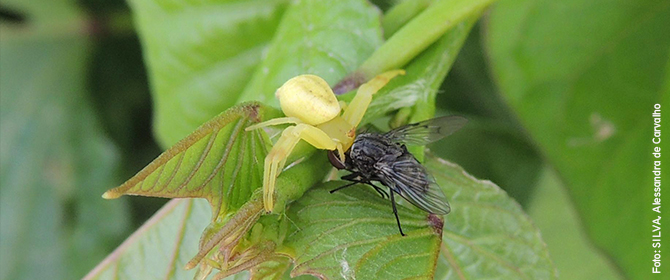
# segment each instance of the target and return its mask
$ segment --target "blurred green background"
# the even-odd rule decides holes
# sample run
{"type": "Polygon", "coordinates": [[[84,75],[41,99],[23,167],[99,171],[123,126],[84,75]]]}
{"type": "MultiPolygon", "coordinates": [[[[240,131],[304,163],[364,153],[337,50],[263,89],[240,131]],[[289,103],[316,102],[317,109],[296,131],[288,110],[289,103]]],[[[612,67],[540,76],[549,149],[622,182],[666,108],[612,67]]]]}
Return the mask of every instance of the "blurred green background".
{"type": "MultiPolygon", "coordinates": [[[[430,147],[437,154],[458,163],[476,177],[493,181],[515,198],[537,224],[563,279],[645,279],[651,269],[649,207],[651,191],[647,184],[651,161],[648,152],[651,122],[651,105],[667,100],[669,89],[670,1],[596,1],[592,3],[506,0],[501,2],[474,28],[438,95],[438,114],[462,114],[472,121],[461,132],[430,147]]],[[[135,174],[162,151],[152,133],[152,99],[140,42],[125,1],[82,0],[32,1],[7,0],[0,4],[0,251],[0,279],[80,279],[167,201],[161,199],[126,197],[116,201],[104,201],[99,195],[135,174]]],[[[388,1],[372,1],[385,10],[391,5],[388,1]]]]}

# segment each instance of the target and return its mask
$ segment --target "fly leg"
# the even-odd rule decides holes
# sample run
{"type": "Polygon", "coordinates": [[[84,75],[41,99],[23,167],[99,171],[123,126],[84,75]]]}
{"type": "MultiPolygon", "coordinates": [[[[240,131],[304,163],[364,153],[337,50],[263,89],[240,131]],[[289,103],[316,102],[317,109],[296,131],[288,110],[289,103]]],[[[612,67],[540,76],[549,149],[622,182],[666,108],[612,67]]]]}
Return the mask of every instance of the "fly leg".
{"type": "Polygon", "coordinates": [[[330,191],[330,193],[333,193],[340,190],[353,185],[357,183],[361,183],[369,185],[373,187],[382,197],[383,198],[387,198],[390,196],[384,190],[368,181],[364,181],[356,179],[354,178],[360,177],[360,173],[352,173],[342,177],[342,179],[353,182],[337,188],[330,191]]]}
{"type": "Polygon", "coordinates": [[[331,194],[335,192],[345,188],[353,185],[357,183],[362,183],[367,184],[371,186],[379,193],[381,197],[386,199],[390,196],[384,190],[370,183],[361,181],[353,181],[350,183],[337,188],[330,191],[331,194]]]}
{"type": "Polygon", "coordinates": [[[406,236],[405,235],[402,230],[397,212],[396,203],[395,204],[394,193],[392,189],[390,195],[393,208],[393,210],[397,223],[399,230],[402,236],[406,236]]]}
{"type": "Polygon", "coordinates": [[[352,182],[350,183],[345,185],[337,188],[330,191],[331,194],[335,192],[345,188],[353,185],[357,183],[366,183],[356,179],[355,178],[360,176],[360,174],[358,173],[352,173],[342,177],[342,179],[352,182]]]}
{"type": "Polygon", "coordinates": [[[331,194],[335,192],[345,188],[353,185],[360,182],[356,181],[353,181],[350,183],[337,188],[330,191],[331,194]]]}
{"type": "Polygon", "coordinates": [[[367,183],[371,186],[383,197],[381,198],[388,199],[389,197],[388,193],[379,187],[374,185],[370,183],[367,183]]]}

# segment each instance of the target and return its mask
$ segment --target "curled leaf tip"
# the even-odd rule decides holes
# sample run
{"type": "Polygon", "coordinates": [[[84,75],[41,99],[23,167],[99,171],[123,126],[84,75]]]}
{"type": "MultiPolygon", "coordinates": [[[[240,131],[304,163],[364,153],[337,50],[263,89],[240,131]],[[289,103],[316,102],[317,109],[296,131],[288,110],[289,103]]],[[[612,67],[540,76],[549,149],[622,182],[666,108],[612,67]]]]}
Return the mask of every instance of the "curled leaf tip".
{"type": "Polygon", "coordinates": [[[102,196],[102,198],[107,199],[114,199],[118,198],[123,194],[121,193],[114,192],[110,190],[111,191],[106,191],[102,196]]]}
{"type": "Polygon", "coordinates": [[[366,75],[364,73],[356,71],[351,73],[339,82],[333,87],[333,92],[338,95],[346,93],[357,88],[361,85],[367,81],[366,75]]]}

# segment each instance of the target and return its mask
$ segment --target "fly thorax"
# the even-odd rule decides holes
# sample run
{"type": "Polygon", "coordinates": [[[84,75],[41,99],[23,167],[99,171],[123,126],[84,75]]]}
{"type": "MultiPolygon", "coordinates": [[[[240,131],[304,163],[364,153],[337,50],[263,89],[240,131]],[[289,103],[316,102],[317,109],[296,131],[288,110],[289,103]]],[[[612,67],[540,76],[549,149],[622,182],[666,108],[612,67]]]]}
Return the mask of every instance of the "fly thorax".
{"type": "Polygon", "coordinates": [[[377,158],[381,157],[378,147],[374,143],[374,141],[370,141],[365,134],[361,134],[353,143],[350,152],[350,156],[352,164],[362,173],[367,174],[373,172],[373,168],[377,158]]]}

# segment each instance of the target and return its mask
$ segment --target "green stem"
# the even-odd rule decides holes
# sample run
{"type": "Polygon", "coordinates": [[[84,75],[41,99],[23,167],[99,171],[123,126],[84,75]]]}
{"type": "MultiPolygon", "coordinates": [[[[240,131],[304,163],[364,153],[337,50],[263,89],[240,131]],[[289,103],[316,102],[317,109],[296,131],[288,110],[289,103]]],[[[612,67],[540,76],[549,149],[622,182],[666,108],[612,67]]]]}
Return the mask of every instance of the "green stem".
{"type": "Polygon", "coordinates": [[[304,161],[284,171],[277,179],[276,188],[277,188],[275,205],[273,213],[284,213],[287,204],[299,198],[310,188],[323,180],[327,173],[332,167],[328,161],[325,151],[318,151],[304,153],[308,156],[304,161]]]}
{"type": "Polygon", "coordinates": [[[384,35],[385,39],[388,39],[404,25],[421,12],[425,10],[434,0],[408,0],[400,3],[392,7],[384,16],[382,20],[382,26],[384,31],[384,35]]]}
{"type": "Polygon", "coordinates": [[[368,59],[361,66],[358,71],[364,73],[368,79],[387,70],[401,68],[439,38],[447,31],[471,15],[480,13],[485,8],[496,0],[442,0],[434,3],[423,12],[399,30],[368,59]]]}
{"type": "Polygon", "coordinates": [[[361,66],[338,83],[333,89],[336,94],[342,94],[358,87],[363,82],[387,70],[402,68],[411,60],[433,43],[445,33],[464,20],[471,16],[479,14],[495,0],[441,0],[434,3],[395,33],[391,38],[372,54],[361,66]]]}

